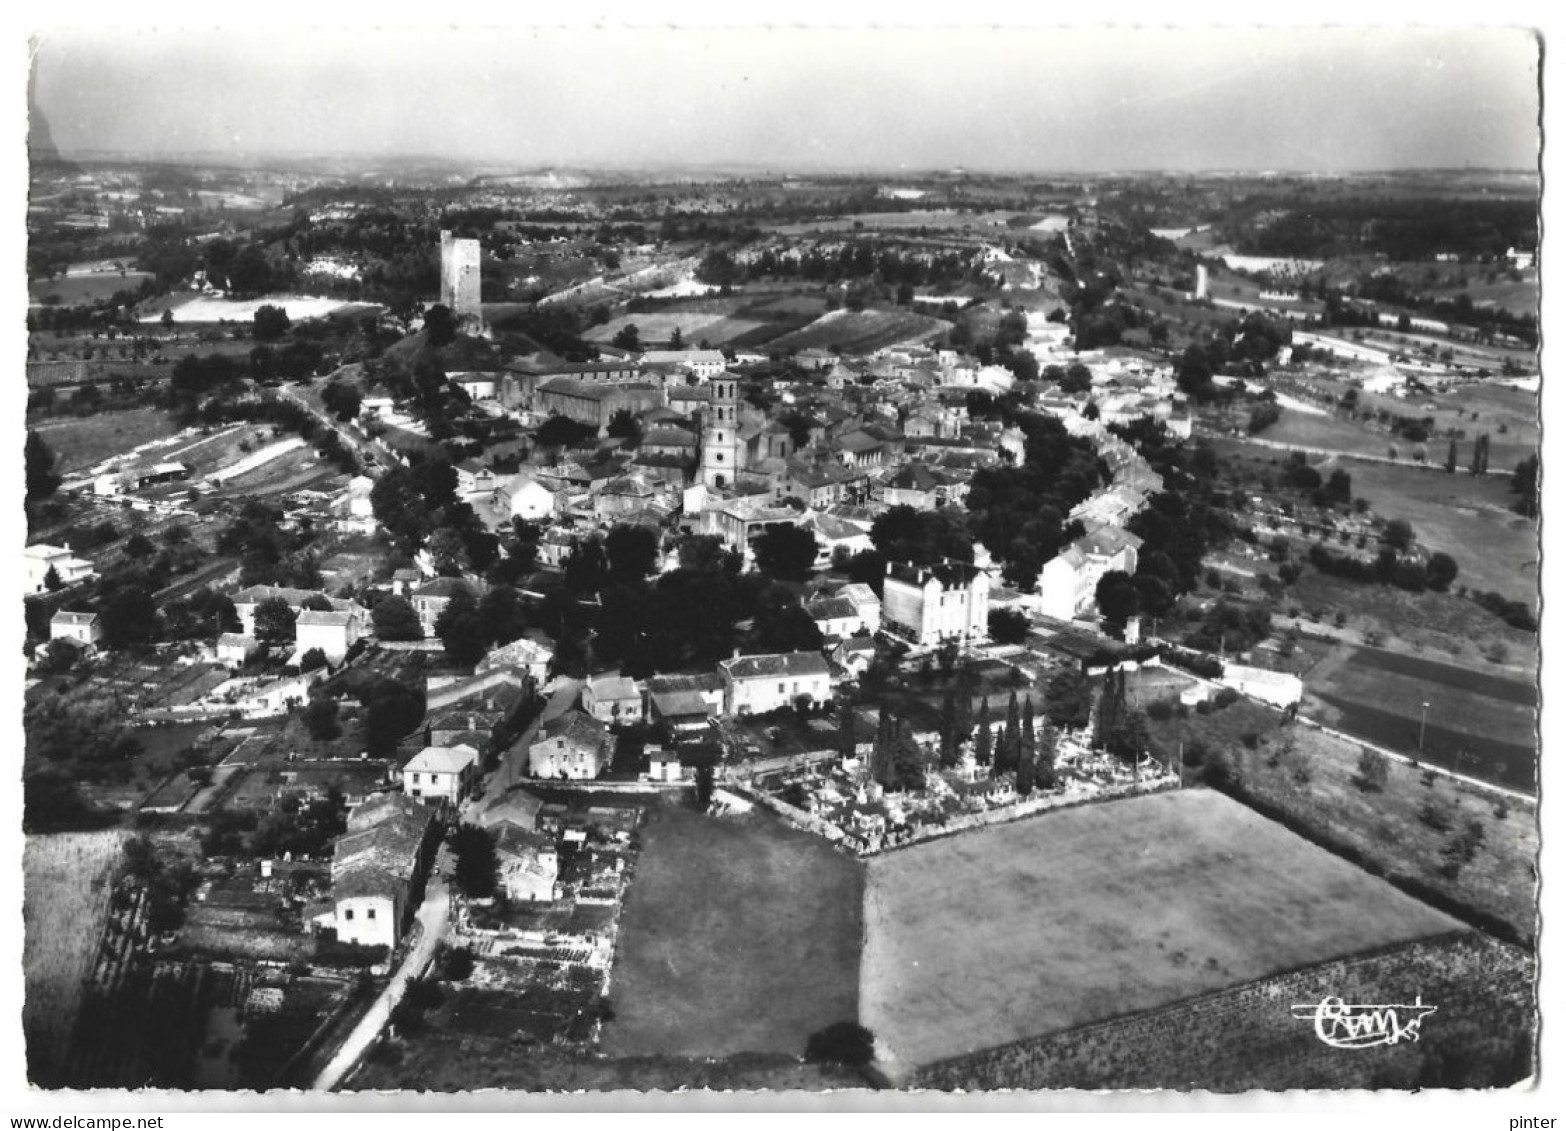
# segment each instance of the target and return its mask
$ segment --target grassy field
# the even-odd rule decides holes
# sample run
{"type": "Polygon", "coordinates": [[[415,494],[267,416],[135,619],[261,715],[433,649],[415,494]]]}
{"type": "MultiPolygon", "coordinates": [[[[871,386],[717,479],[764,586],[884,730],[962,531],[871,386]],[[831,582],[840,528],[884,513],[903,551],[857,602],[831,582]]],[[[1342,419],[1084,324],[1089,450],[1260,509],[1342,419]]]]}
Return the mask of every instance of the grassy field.
{"type": "Polygon", "coordinates": [[[1089,805],[874,857],[869,864],[860,1018],[880,1039],[894,1075],[937,1060],[1158,1006],[1278,972],[1452,929],[1455,922],[1216,792],[1192,790],[1089,805]]]}
{"type": "MultiPolygon", "coordinates": [[[[123,834],[119,829],[94,832],[62,833],[26,837],[23,854],[24,894],[24,955],[25,994],[23,1016],[30,1065],[62,1064],[73,1025],[78,1014],[106,920],[113,876],[120,859],[123,834]]],[[[33,1071],[34,1079],[49,1074],[33,1071]]]]}
{"type": "Polygon", "coordinates": [[[1180,1088],[1232,1092],[1253,1090],[1504,1086],[1526,1076],[1537,1022],[1533,955],[1474,932],[1462,932],[1363,954],[1232,988],[1162,1008],[941,1063],[919,1072],[913,1082],[922,1087],[972,1090],[1065,1088],[1104,1089],[1180,1088]],[[1422,1027],[1419,1041],[1343,1052],[1317,1039],[1312,1025],[1293,1015],[1292,1004],[1314,1004],[1329,994],[1350,1002],[1429,1003],[1437,1008],[1422,1027]]]}
{"type": "Polygon", "coordinates": [[[1373,511],[1388,518],[1402,517],[1411,523],[1421,546],[1450,554],[1460,567],[1456,584],[1479,590],[1500,592],[1509,599],[1536,602],[1538,595],[1539,540],[1536,523],[1511,511],[1510,480],[1421,470],[1384,464],[1352,464],[1345,467],[1351,475],[1354,496],[1367,498],[1373,511]]]}
{"type": "MultiPolygon", "coordinates": [[[[1452,387],[1449,391],[1428,394],[1422,399],[1358,390],[1357,397],[1361,410],[1386,410],[1389,414],[1432,419],[1432,439],[1426,443],[1431,461],[1439,463],[1445,459],[1447,445],[1442,437],[1451,428],[1465,433],[1459,441],[1459,463],[1466,468],[1471,457],[1473,441],[1483,432],[1491,437],[1491,468],[1510,469],[1538,447],[1540,435],[1539,404],[1536,395],[1498,384],[1477,382],[1452,387]]],[[[1336,402],[1353,386],[1347,380],[1316,373],[1294,378],[1302,385],[1330,395],[1336,402]]],[[[1415,445],[1349,421],[1339,422],[1380,439],[1379,448],[1372,448],[1370,454],[1386,455],[1387,444],[1396,443],[1403,454],[1411,454],[1415,445]]],[[[1271,428],[1262,435],[1268,439],[1277,438],[1271,428]]]]}
{"type": "Polygon", "coordinates": [[[1359,424],[1341,417],[1319,416],[1285,407],[1278,421],[1260,434],[1260,438],[1272,442],[1371,456],[1387,456],[1390,445],[1395,444],[1405,454],[1411,454],[1412,446],[1397,440],[1382,432],[1373,431],[1359,424]]]}
{"type": "Polygon", "coordinates": [[[1413,880],[1457,904],[1505,923],[1521,938],[1532,939],[1536,928],[1535,866],[1540,840],[1536,805],[1512,799],[1501,800],[1492,792],[1390,760],[1385,788],[1368,792],[1354,784],[1361,746],[1298,724],[1280,733],[1280,714],[1252,701],[1242,701],[1222,710],[1154,724],[1153,746],[1159,757],[1173,757],[1182,744],[1189,751],[1195,738],[1238,759],[1244,791],[1285,814],[1314,839],[1356,857],[1379,874],[1413,880]],[[1485,833],[1471,861],[1450,877],[1438,873],[1442,850],[1468,819],[1478,819],[1485,833]],[[1451,816],[1451,831],[1439,831],[1419,818],[1426,803],[1451,816]],[[1285,733],[1295,744],[1296,756],[1280,756],[1285,733]]]}
{"type": "Polygon", "coordinates": [[[65,474],[83,471],[110,457],[124,453],[147,442],[175,435],[178,430],[166,413],[148,407],[115,412],[100,413],[89,417],[69,417],[52,419],[33,426],[57,457],[57,469],[65,474]]]}
{"type": "Polygon", "coordinates": [[[1537,689],[1532,683],[1381,650],[1344,645],[1335,650],[1309,673],[1307,707],[1311,716],[1387,748],[1418,756],[1422,760],[1524,790],[1533,788],[1537,758],[1535,733],[1537,689]],[[1420,727],[1422,714],[1425,720],[1422,749],[1420,727]]]}
{"type": "Polygon", "coordinates": [[[862,876],[860,865],[812,835],[792,829],[768,814],[715,820],[673,805],[650,809],[642,833],[644,845],[625,905],[612,975],[611,995],[617,1017],[603,1029],[603,1047],[611,1056],[724,1056],[744,1052],[801,1054],[811,1032],[857,1016],[862,876]]]}
{"type": "Polygon", "coordinates": [[[736,311],[736,316],[784,322],[796,319],[802,324],[822,315],[827,309],[825,297],[818,293],[775,296],[750,303],[736,311]]]}
{"type": "Polygon", "coordinates": [[[1443,293],[1454,298],[1460,294],[1467,294],[1476,306],[1492,305],[1516,315],[1538,314],[1540,291],[1537,269],[1522,271],[1522,281],[1515,281],[1503,275],[1493,283],[1488,282],[1482,277],[1471,278],[1466,288],[1453,288],[1443,293]]]}
{"type": "MultiPolygon", "coordinates": [[[[1456,586],[1501,593],[1511,600],[1537,601],[1539,549],[1537,525],[1510,510],[1514,500],[1509,479],[1495,476],[1476,477],[1462,472],[1450,475],[1441,470],[1325,457],[1310,460],[1324,479],[1339,468],[1350,474],[1352,495],[1366,499],[1374,513],[1386,519],[1403,518],[1412,525],[1418,543],[1428,550],[1449,553],[1459,566],[1456,586]]],[[[1311,446],[1332,446],[1347,452],[1347,444],[1322,445],[1328,429],[1340,431],[1358,428],[1342,420],[1312,417],[1285,411],[1283,421],[1265,433],[1265,439],[1311,446]],[[1324,430],[1321,435],[1307,436],[1277,430],[1291,420],[1309,421],[1324,430]]],[[[1286,454],[1242,441],[1222,439],[1213,442],[1214,450],[1248,474],[1276,471],[1286,454]]],[[[1444,447],[1436,462],[1444,460],[1444,447]]]]}
{"type": "Polygon", "coordinates": [[[1396,588],[1353,582],[1324,575],[1308,567],[1298,582],[1287,592],[1285,610],[1298,608],[1304,618],[1326,623],[1343,613],[1351,638],[1363,641],[1367,633],[1380,632],[1388,647],[1441,659],[1454,659],[1481,669],[1532,679],[1538,671],[1538,635],[1508,625],[1470,600],[1451,594],[1414,594],[1396,588]]]}
{"type": "Polygon", "coordinates": [[[807,325],[773,340],[769,347],[778,350],[798,350],[815,347],[835,349],[850,353],[865,353],[899,343],[925,340],[946,330],[951,325],[943,320],[904,311],[840,311],[829,312],[807,325]]]}
{"type": "Polygon", "coordinates": [[[720,313],[673,311],[633,313],[617,317],[584,333],[584,340],[607,344],[627,325],[636,325],[640,341],[645,345],[662,346],[668,343],[677,328],[687,348],[695,348],[704,340],[713,348],[718,348],[742,336],[753,332],[769,324],[759,320],[730,317],[720,313]]]}
{"type": "Polygon", "coordinates": [[[63,305],[87,304],[110,298],[120,291],[135,291],[144,280],[152,277],[149,273],[137,270],[98,272],[83,275],[31,280],[28,285],[29,296],[32,301],[40,302],[52,295],[63,305]]]}

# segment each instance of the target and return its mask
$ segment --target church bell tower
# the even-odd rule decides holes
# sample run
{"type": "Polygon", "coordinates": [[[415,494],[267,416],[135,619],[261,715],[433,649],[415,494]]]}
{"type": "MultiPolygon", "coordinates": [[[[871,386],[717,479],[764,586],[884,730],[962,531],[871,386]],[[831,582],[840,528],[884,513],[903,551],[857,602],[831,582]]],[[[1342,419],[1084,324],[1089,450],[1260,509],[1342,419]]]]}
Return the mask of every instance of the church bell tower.
{"type": "Polygon", "coordinates": [[[725,490],[733,487],[738,466],[739,441],[738,430],[737,379],[726,371],[714,377],[709,384],[712,398],[701,439],[701,483],[710,490],[725,490]]]}

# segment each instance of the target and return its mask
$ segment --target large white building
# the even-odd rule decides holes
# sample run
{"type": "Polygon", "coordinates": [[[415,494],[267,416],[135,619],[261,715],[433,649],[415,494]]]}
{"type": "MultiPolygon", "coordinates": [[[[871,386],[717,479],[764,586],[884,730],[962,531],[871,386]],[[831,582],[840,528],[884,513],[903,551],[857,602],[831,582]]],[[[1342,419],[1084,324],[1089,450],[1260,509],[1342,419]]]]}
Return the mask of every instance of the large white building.
{"type": "Polygon", "coordinates": [[[740,656],[719,663],[718,668],[724,687],[724,712],[729,715],[760,714],[795,705],[803,695],[817,705],[829,702],[832,697],[831,668],[820,652],[793,652],[789,653],[740,656]]]}
{"type": "Polygon", "coordinates": [[[51,567],[62,587],[94,577],[95,573],[92,562],[76,557],[69,549],[45,544],[35,544],[24,548],[23,555],[25,592],[34,594],[47,591],[47,580],[51,567]]]}
{"type": "Polygon", "coordinates": [[[1119,570],[1132,575],[1136,571],[1141,538],[1113,526],[1103,526],[1073,543],[1044,566],[1039,575],[1037,608],[1045,615],[1062,620],[1071,620],[1095,607],[1097,584],[1106,573],[1119,570]]]}
{"type": "Polygon", "coordinates": [[[705,382],[722,373],[728,364],[721,351],[714,349],[689,349],[685,350],[650,350],[641,354],[640,361],[644,366],[678,366],[686,369],[700,381],[705,382]]]}
{"type": "Polygon", "coordinates": [[[947,560],[930,566],[916,566],[906,562],[889,562],[883,587],[881,616],[883,628],[920,646],[933,646],[950,641],[965,643],[984,639],[988,634],[990,580],[987,571],[971,564],[947,560]]]}

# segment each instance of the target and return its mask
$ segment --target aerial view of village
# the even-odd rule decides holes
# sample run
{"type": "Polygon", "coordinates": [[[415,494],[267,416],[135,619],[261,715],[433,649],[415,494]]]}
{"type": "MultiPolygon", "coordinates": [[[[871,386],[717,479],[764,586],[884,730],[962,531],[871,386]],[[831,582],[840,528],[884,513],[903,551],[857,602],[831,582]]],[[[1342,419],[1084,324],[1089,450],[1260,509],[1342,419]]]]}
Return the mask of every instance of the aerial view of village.
{"type": "MultiPolygon", "coordinates": [[[[120,102],[220,119],[219,66],[241,86],[292,49],[282,36],[228,56],[232,38],[42,37],[30,86],[25,439],[23,870],[25,1076],[36,1089],[504,1091],[1503,1088],[1535,1077],[1539,603],[1539,45],[1524,31],[1385,32],[1377,66],[1450,53],[1445,82],[1493,118],[1466,133],[1436,91],[1409,80],[1396,140],[1333,157],[1327,123],[1271,105],[1255,155],[1198,105],[1173,43],[1149,52],[1102,161],[977,119],[945,133],[830,112],[837,54],[811,42],[770,41],[765,86],[694,111],[672,76],[699,66],[660,39],[671,81],[551,99],[535,72],[532,132],[550,138],[668,122],[617,161],[594,150],[339,149],[329,133],[149,142],[120,102]],[[796,96],[808,128],[756,108],[796,96]],[[114,61],[142,76],[115,96],[114,61]]],[[[1354,50],[1323,45],[1337,79],[1318,83],[1310,47],[1275,41],[1298,54],[1243,81],[1301,85],[1352,120],[1354,50]]],[[[430,46],[494,80],[509,50],[459,37],[430,46]]],[[[1044,82],[997,51],[989,82],[1044,82]]],[[[278,80],[315,81],[307,51],[278,80]]],[[[502,117],[487,85],[473,112],[502,117]]]]}

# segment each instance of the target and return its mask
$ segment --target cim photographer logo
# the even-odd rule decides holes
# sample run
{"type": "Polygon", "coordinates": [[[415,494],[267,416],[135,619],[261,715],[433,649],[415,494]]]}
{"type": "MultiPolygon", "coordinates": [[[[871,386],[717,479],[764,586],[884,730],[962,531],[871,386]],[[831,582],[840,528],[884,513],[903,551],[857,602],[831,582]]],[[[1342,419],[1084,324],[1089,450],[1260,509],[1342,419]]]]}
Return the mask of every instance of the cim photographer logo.
{"type": "Polygon", "coordinates": [[[1335,996],[1328,996],[1315,1004],[1294,1004],[1291,1009],[1296,1018],[1312,1022],[1319,1039],[1330,1046],[1344,1049],[1365,1048],[1394,1045],[1406,1041],[1419,1041],[1422,1020],[1437,1010],[1436,1006],[1423,1004],[1421,996],[1417,995],[1412,1004],[1350,1004],[1335,996]]]}

